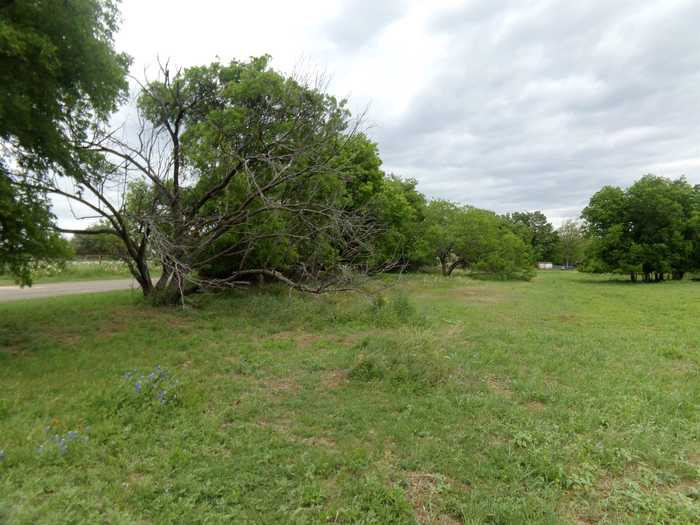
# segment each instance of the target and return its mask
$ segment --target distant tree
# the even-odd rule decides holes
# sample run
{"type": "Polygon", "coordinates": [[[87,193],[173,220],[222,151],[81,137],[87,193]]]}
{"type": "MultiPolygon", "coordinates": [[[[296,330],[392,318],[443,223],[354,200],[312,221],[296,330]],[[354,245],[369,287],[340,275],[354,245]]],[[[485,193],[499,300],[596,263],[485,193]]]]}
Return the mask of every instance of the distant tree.
{"type": "Polygon", "coordinates": [[[582,226],[579,222],[572,220],[567,220],[557,229],[558,241],[557,257],[558,261],[568,267],[572,265],[580,262],[583,258],[586,240],[584,230],[582,226]]]}
{"type": "Polygon", "coordinates": [[[457,241],[454,250],[455,258],[447,272],[450,273],[457,267],[469,268],[473,271],[488,273],[505,278],[531,278],[533,262],[529,246],[511,230],[508,224],[503,218],[492,212],[465,206],[459,220],[457,241]]]}
{"type": "Polygon", "coordinates": [[[99,233],[110,227],[108,223],[102,221],[85,229],[87,233],[81,233],[75,234],[71,240],[71,244],[74,252],[77,256],[96,256],[108,258],[120,258],[125,256],[124,247],[119,238],[110,233],[99,233]]]}
{"type": "Polygon", "coordinates": [[[448,275],[450,263],[453,256],[459,233],[459,222],[463,209],[448,200],[437,199],[429,202],[426,208],[426,218],[422,234],[423,240],[426,245],[430,258],[437,258],[443,275],[448,275]]]}
{"type": "Polygon", "coordinates": [[[57,233],[50,231],[54,218],[48,210],[48,202],[40,190],[17,187],[17,168],[28,169],[37,177],[58,165],[64,170],[77,170],[81,151],[73,146],[77,138],[86,137],[93,121],[107,118],[120,97],[127,92],[126,74],[129,61],[126,55],[117,53],[113,47],[113,35],[117,28],[118,17],[117,2],[109,0],[11,0],[0,3],[0,145],[3,149],[0,164],[0,270],[4,265],[24,283],[30,282],[30,263],[36,260],[62,256],[65,252],[56,248],[63,243],[57,233]]]}
{"type": "Polygon", "coordinates": [[[52,259],[59,260],[67,258],[70,254],[69,246],[52,228],[53,217],[48,211],[48,204],[42,196],[12,185],[9,178],[0,174],[0,274],[8,272],[22,284],[32,284],[31,273],[33,264],[39,261],[52,259]]]}
{"type": "Polygon", "coordinates": [[[505,220],[510,224],[513,231],[518,236],[531,247],[534,258],[538,261],[549,261],[553,260],[556,254],[558,239],[557,234],[552,224],[548,222],[547,217],[540,211],[533,212],[515,212],[504,216],[505,220]]]}
{"type": "Polygon", "coordinates": [[[681,178],[674,181],[661,177],[646,175],[625,190],[613,187],[605,187],[593,196],[582,214],[592,239],[585,266],[588,271],[626,273],[634,282],[640,274],[645,281],[663,280],[668,273],[675,279],[682,279],[685,273],[700,267],[698,255],[700,239],[699,218],[700,212],[700,192],[681,178]]]}
{"type": "Polygon", "coordinates": [[[468,269],[475,273],[484,273],[506,278],[522,278],[529,279],[532,275],[532,259],[529,246],[525,242],[512,232],[510,225],[501,217],[492,212],[467,206],[459,206],[447,201],[440,200],[429,203],[426,214],[426,222],[424,226],[425,240],[435,258],[439,261],[443,275],[451,275],[456,268],[468,269]]]}

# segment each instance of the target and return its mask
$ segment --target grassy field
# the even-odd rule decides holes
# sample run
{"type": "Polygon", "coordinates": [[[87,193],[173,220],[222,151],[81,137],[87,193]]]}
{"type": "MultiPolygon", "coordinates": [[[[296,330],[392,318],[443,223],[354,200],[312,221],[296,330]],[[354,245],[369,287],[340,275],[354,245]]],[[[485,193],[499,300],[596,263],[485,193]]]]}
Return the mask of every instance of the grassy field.
{"type": "MultiPolygon", "coordinates": [[[[72,261],[67,263],[62,267],[55,265],[42,266],[33,273],[34,284],[38,284],[62,282],[113,279],[126,278],[131,276],[127,267],[124,263],[119,261],[85,262],[72,261]]],[[[10,275],[0,274],[0,286],[5,286],[16,285],[15,279],[10,275]]]]}
{"type": "Polygon", "coordinates": [[[528,283],[487,282],[427,275],[401,277],[380,299],[348,294],[334,297],[298,296],[275,288],[220,297],[200,296],[189,309],[151,309],[128,291],[0,305],[0,523],[58,523],[417,524],[700,523],[700,283],[627,284],[575,273],[549,272],[528,283]]]}

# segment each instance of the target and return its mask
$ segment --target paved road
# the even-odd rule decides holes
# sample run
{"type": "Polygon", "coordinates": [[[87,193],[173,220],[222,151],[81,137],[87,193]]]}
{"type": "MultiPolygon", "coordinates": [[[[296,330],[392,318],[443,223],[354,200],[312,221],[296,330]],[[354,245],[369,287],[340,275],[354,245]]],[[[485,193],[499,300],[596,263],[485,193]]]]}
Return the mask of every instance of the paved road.
{"type": "Polygon", "coordinates": [[[17,286],[0,286],[0,302],[6,302],[27,299],[52,297],[65,295],[102,292],[127,289],[138,286],[133,279],[115,279],[111,280],[88,281],[45,284],[37,284],[30,287],[21,288],[17,286]]]}

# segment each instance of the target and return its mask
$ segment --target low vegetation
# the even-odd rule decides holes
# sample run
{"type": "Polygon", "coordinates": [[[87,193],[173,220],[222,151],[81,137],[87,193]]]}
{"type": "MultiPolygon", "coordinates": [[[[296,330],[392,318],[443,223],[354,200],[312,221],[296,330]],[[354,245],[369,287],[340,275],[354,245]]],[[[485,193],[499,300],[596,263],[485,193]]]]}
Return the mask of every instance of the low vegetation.
{"type": "Polygon", "coordinates": [[[698,370],[697,284],[686,280],[644,285],[570,272],[540,273],[532,282],[472,280],[456,271],[450,280],[438,275],[385,276],[375,294],[303,295],[270,285],[256,293],[234,292],[222,296],[197,295],[189,308],[151,308],[130,291],[0,304],[0,523],[76,523],[431,524],[698,523],[700,517],[700,424],[698,370]]]}

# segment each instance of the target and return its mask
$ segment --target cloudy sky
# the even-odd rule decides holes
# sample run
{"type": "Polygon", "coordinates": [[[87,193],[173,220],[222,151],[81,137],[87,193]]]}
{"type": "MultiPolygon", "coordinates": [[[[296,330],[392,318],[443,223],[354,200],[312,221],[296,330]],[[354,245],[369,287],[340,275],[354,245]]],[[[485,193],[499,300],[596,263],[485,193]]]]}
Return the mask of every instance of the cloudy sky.
{"type": "Polygon", "coordinates": [[[116,46],[134,57],[133,75],[155,74],[157,57],[185,66],[270,53],[274,67],[284,72],[322,70],[332,76],[330,90],[336,95],[349,97],[356,111],[368,107],[369,133],[379,146],[385,170],[419,180],[419,188],[430,197],[441,197],[502,212],[542,209],[554,223],[578,215],[592,193],[605,184],[625,185],[647,172],[674,177],[684,174],[694,183],[700,183],[700,32],[700,3],[696,0],[511,1],[507,0],[258,0],[254,2],[202,0],[122,0],[123,23],[116,46]]]}

